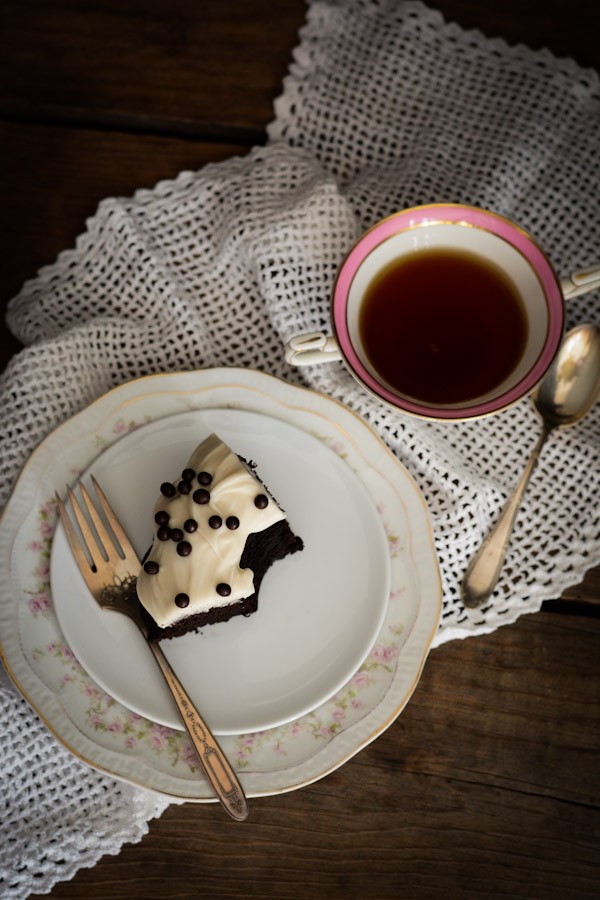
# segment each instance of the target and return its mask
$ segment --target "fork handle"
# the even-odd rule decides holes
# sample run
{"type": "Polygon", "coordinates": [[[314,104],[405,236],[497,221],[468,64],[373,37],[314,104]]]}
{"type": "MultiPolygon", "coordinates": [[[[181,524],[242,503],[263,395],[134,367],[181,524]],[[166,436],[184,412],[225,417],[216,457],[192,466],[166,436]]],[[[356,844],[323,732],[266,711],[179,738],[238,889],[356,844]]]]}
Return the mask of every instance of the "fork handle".
{"type": "Polygon", "coordinates": [[[199,714],[189,696],[183,687],[158,644],[153,641],[147,641],[162,672],[180,713],[181,717],[205,772],[216,792],[218,798],[228,813],[236,820],[243,821],[249,815],[245,795],[231,766],[213,735],[199,714]]]}

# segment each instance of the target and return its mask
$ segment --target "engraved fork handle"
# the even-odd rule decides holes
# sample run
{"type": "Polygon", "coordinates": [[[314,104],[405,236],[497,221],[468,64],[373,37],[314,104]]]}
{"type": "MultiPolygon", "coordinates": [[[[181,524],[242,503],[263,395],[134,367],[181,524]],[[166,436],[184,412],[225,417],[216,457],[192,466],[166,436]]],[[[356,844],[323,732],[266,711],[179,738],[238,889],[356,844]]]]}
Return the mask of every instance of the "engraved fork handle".
{"type": "Polygon", "coordinates": [[[245,795],[231,766],[213,735],[200,716],[169,663],[159,645],[153,641],[147,641],[163,674],[177,706],[183,722],[205,772],[216,792],[218,798],[228,813],[236,820],[243,821],[249,815],[245,795]]]}

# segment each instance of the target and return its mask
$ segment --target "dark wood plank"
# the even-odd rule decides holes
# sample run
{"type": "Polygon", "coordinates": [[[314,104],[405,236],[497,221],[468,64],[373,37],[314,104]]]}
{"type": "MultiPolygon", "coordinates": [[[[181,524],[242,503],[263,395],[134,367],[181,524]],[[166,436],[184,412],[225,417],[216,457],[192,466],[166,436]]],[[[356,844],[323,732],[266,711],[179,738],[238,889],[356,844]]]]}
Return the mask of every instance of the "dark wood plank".
{"type": "Polygon", "coordinates": [[[252,800],[249,820],[242,826],[229,822],[217,806],[171,806],[139,845],[125,847],[117,858],[104,858],[93,870],[81,870],[71,883],[58,884],[51,893],[55,898],[162,898],[167,883],[170,897],[367,898],[495,898],[561,900],[588,900],[598,887],[597,848],[600,835],[599,729],[600,677],[600,622],[542,614],[527,617],[489,636],[448,643],[432,652],[419,685],[404,713],[378,740],[332,775],[302,790],[277,797],[252,800]]]}
{"type": "Polygon", "coordinates": [[[455,21],[465,29],[477,28],[490,38],[500,37],[510,44],[523,44],[535,50],[548,49],[560,58],[572,57],[580,66],[598,68],[600,61],[600,53],[597,37],[597,3],[593,0],[575,0],[573,5],[562,0],[507,0],[501,3],[483,3],[478,0],[435,0],[427,5],[442,12],[447,21],[455,21]]]}
{"type": "MultiPolygon", "coordinates": [[[[272,102],[280,91],[305,14],[304,0],[205,0],[201,3],[143,0],[88,2],[29,0],[5,0],[1,9],[0,32],[4,37],[0,59],[0,117],[18,121],[59,122],[80,126],[198,136],[259,143],[272,116],[272,102]]],[[[599,54],[594,24],[595,6],[592,0],[575,0],[566,7],[562,0],[546,3],[511,0],[499,5],[482,4],[476,0],[442,0],[434,5],[450,21],[456,21],[466,28],[477,27],[490,37],[501,35],[510,43],[524,43],[536,49],[547,47],[560,56],[571,56],[584,66],[598,66],[599,54]]]]}
{"type": "Polygon", "coordinates": [[[4,34],[3,51],[0,55],[0,115],[26,121],[61,121],[79,125],[95,124],[118,129],[133,128],[172,134],[199,134],[207,138],[227,134],[235,139],[258,141],[271,118],[273,99],[279,94],[305,13],[304,0],[204,0],[194,3],[177,0],[86,0],[82,1],[4,0],[0,33],[4,34]]]}

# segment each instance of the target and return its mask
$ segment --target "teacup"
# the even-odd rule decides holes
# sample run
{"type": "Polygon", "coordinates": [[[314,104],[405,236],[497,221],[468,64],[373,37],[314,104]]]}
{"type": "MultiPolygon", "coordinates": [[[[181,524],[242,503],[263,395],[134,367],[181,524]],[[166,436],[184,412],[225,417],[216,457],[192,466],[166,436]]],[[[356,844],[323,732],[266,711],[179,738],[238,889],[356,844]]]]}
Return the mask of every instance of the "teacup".
{"type": "Polygon", "coordinates": [[[331,304],[332,338],[320,332],[294,336],[286,346],[286,360],[296,366],[342,359],[354,377],[372,393],[395,408],[417,416],[440,420],[463,420],[495,413],[530,393],[548,370],[562,339],[564,320],[564,293],[578,294],[593,288],[600,276],[597,266],[560,282],[542,249],[522,228],[494,212],[457,204],[435,204],[403,210],[377,223],[356,242],[342,263],[335,282],[331,304]]]}

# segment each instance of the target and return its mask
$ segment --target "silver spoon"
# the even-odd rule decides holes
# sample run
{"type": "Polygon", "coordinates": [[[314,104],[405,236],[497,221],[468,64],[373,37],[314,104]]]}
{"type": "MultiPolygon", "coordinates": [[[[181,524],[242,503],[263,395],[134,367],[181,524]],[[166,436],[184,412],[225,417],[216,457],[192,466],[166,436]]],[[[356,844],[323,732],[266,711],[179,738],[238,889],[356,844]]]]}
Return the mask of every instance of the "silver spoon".
{"type": "Polygon", "coordinates": [[[482,606],[492,593],[497,583],[504,560],[519,506],[545,441],[553,429],[575,424],[591,409],[600,391],[600,330],[596,326],[587,324],[576,327],[567,334],[550,369],[532,396],[533,403],[543,422],[542,432],[531,454],[513,495],[468,567],[462,583],[462,598],[464,606],[474,608],[482,606]]]}

